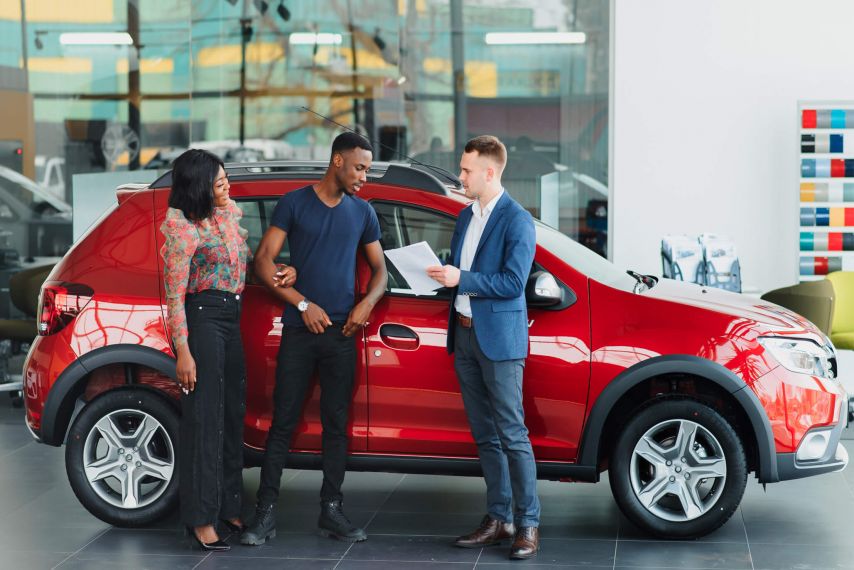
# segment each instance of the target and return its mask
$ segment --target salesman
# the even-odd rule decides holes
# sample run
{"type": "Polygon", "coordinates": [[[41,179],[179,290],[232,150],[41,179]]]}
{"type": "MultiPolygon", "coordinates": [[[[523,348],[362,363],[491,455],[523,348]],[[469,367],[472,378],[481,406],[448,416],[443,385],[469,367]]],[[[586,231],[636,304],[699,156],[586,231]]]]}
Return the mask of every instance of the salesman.
{"type": "Polygon", "coordinates": [[[494,136],[479,136],[467,142],[460,164],[460,177],[467,196],[475,200],[459,216],[452,239],[453,265],[427,267],[428,275],[443,285],[455,289],[449,317],[448,352],[455,354],[455,366],[472,435],[476,443],[487,488],[487,513],[476,530],[455,540],[457,546],[475,549],[513,537],[510,559],[533,558],[538,553],[540,505],[536,488],[536,465],[524,420],[522,380],[528,345],[527,311],[524,293],[535,252],[535,232],[532,217],[502,187],[501,176],[507,161],[507,152],[503,143],[494,136]]]}

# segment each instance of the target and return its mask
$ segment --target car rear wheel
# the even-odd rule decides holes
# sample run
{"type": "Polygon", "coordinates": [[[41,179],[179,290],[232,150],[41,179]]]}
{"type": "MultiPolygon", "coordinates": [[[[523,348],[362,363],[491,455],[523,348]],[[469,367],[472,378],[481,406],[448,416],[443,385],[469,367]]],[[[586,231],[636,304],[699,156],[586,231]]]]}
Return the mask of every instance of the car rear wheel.
{"type": "Polygon", "coordinates": [[[699,402],[688,399],[658,400],[644,408],[627,423],[618,437],[610,462],[609,477],[613,494],[623,513],[638,527],[656,536],[671,538],[695,538],[710,533],[724,524],[738,507],[745,489],[748,472],[745,454],[741,441],[732,426],[715,410],[699,402]]]}
{"type": "Polygon", "coordinates": [[[70,431],[66,451],[66,469],[72,489],[85,508],[95,516],[108,523],[120,526],[139,526],[147,524],[165,515],[175,507],[178,493],[176,463],[177,441],[179,419],[175,408],[161,396],[143,389],[119,389],[107,393],[94,400],[79,413],[70,431]]]}

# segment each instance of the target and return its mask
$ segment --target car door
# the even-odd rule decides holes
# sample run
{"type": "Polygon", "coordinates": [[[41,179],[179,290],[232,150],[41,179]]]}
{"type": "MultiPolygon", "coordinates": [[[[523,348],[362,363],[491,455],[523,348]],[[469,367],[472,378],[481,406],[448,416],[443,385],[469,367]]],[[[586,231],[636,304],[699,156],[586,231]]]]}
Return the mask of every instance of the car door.
{"type": "MultiPolygon", "coordinates": [[[[246,358],[247,383],[245,433],[244,437],[247,444],[258,449],[264,448],[272,418],[277,356],[282,334],[281,316],[284,306],[255,279],[251,260],[247,268],[247,281],[243,297],[241,330],[246,358]]],[[[291,450],[316,451],[321,450],[320,389],[315,375],[310,393],[305,404],[303,415],[295,431],[291,450]]],[[[267,227],[279,197],[236,199],[244,213],[241,224],[249,233],[248,242],[253,254],[267,227]]],[[[357,364],[354,399],[350,417],[350,450],[363,451],[366,446],[367,425],[366,404],[367,397],[363,359],[359,358],[357,364]]],[[[276,263],[289,263],[290,259],[287,240],[285,246],[277,259],[276,263]]],[[[353,341],[358,343],[361,355],[361,338],[353,341]]]]}
{"type": "MultiPolygon", "coordinates": [[[[448,289],[440,289],[433,295],[415,296],[391,263],[387,262],[389,269],[389,286],[386,294],[373,310],[370,323],[366,329],[365,347],[368,370],[369,412],[368,450],[377,453],[476,457],[476,449],[471,436],[451,356],[446,351],[448,313],[451,300],[448,289]]],[[[545,250],[538,248],[535,269],[552,271],[566,291],[566,302],[558,309],[529,307],[530,354],[526,364],[523,390],[526,421],[538,460],[573,461],[576,456],[585,410],[589,376],[589,321],[586,280],[545,250]]],[[[438,211],[401,203],[374,201],[382,232],[381,242],[384,250],[426,241],[443,262],[451,260],[450,242],[455,222],[452,216],[438,211]]]]}
{"type": "MultiPolygon", "coordinates": [[[[241,226],[249,231],[248,244],[251,250],[246,283],[242,298],[241,332],[246,363],[246,407],[244,440],[249,447],[264,449],[272,417],[277,355],[282,333],[282,305],[254,277],[251,257],[260,242],[279,197],[252,197],[251,185],[234,185],[230,188],[232,196],[243,211],[241,226]]],[[[321,451],[321,428],[319,402],[319,389],[316,379],[306,402],[302,418],[296,428],[291,449],[304,451],[321,451]]],[[[362,451],[366,448],[367,419],[366,402],[367,397],[363,359],[359,358],[357,366],[354,401],[350,416],[351,450],[362,451]]],[[[159,228],[165,216],[168,192],[159,192],[155,199],[156,218],[155,231],[158,253],[165,240],[159,228]]],[[[286,263],[290,260],[287,242],[276,262],[286,263]]],[[[165,298],[161,299],[165,318],[165,298]]],[[[165,294],[161,288],[161,297],[165,294]]]]}

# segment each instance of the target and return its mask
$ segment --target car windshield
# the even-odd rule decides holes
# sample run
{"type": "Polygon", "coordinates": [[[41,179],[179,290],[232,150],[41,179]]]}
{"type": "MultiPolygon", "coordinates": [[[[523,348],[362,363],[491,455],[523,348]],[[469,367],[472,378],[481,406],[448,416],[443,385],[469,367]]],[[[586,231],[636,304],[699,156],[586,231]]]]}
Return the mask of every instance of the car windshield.
{"type": "Polygon", "coordinates": [[[577,271],[605,285],[627,291],[632,291],[637,283],[635,279],[606,259],[557,230],[535,219],[537,243],[561,259],[577,271]]]}

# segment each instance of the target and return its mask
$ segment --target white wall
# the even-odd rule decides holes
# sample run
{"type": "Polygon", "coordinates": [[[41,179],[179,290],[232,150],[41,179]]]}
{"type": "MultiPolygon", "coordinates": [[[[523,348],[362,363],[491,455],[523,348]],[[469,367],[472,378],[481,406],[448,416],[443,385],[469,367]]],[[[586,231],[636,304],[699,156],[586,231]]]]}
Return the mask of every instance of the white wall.
{"type": "Polygon", "coordinates": [[[765,290],[795,283],[798,278],[799,100],[854,100],[854,3],[849,0],[613,0],[614,42],[612,96],[612,259],[620,266],[660,274],[660,239],[664,234],[712,232],[731,236],[739,249],[745,285],[765,290]]]}

